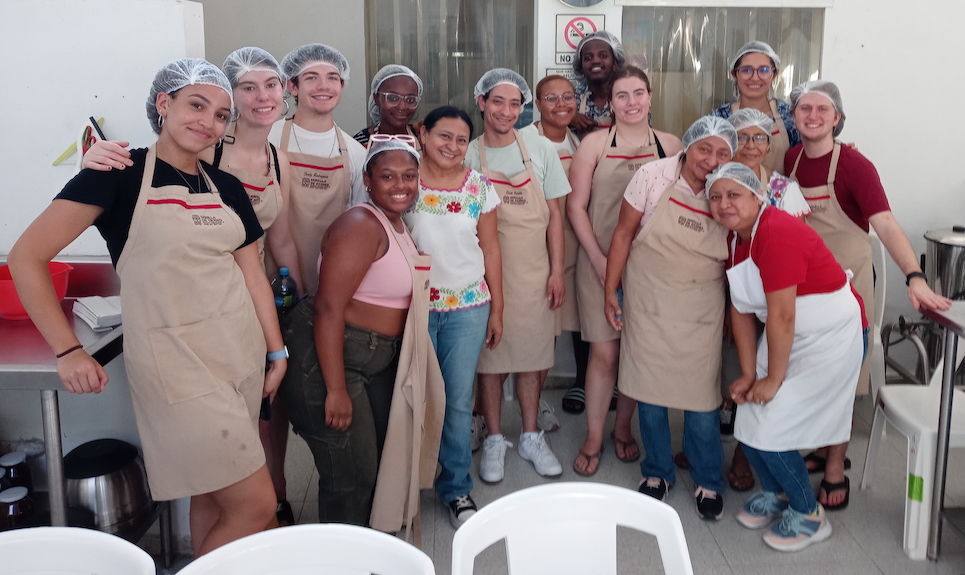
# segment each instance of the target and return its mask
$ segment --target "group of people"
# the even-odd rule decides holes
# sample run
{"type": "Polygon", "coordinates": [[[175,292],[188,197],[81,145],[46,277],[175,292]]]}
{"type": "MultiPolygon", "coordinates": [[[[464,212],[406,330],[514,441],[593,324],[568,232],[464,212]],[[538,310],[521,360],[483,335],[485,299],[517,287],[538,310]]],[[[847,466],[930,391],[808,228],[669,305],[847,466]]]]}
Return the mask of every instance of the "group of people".
{"type": "Polygon", "coordinates": [[[911,246],[892,215],[875,168],[854,147],[837,143],[845,118],[841,96],[832,82],[813,80],[795,88],[788,104],[769,94],[781,62],[770,45],[751,41],[731,61],[737,99],[694,122],[680,138],[650,125],[653,92],[646,71],[629,64],[617,37],[601,30],[580,41],[574,65],[577,81],[548,75],[532,91],[522,75],[502,67],[487,71],[473,89],[483,125],[479,136],[468,111],[441,105],[416,121],[424,80],[403,64],[384,66],[372,80],[368,106],[372,123],[351,137],[332,119],[351,69],[341,52],[324,44],[300,45],[279,62],[260,48],[241,48],[228,56],[222,69],[200,59],[175,60],[156,73],[146,111],[159,140],[148,148],[127,150],[128,142],[97,142],[79,172],[26,230],[8,257],[24,305],[56,355],[60,378],[73,393],[100,392],[108,380],[102,368],[82,349],[56,301],[45,264],[92,224],[102,234],[121,280],[125,327],[125,360],[153,498],[191,497],[191,535],[196,555],[266,527],[274,519],[291,523],[283,473],[288,424],[309,444],[319,476],[319,519],[410,533],[418,521],[420,488],[434,488],[456,528],[474,514],[471,438],[476,410],[485,423],[478,477],[487,483],[502,481],[508,441],[502,429],[503,384],[512,374],[522,417],[517,451],[541,476],[558,477],[564,469],[546,439],[540,395],[562,331],[572,331],[579,383],[564,396],[564,410],[586,413],[586,438],[571,464],[575,473],[592,477],[600,465],[608,409],[617,410],[612,438],[617,459],[633,463],[642,456],[630,429],[635,407],[644,448],[639,492],[663,501],[676,480],[675,465],[690,468],[697,513],[709,521],[722,518],[725,485],[720,429],[721,406],[738,405],[734,434],[741,443],[728,478],[737,490],[762,484],[736,517],[746,528],[769,528],[763,540],[778,550],[797,550],[831,535],[825,511],[847,506],[846,447],[865,352],[872,283],[868,230],[873,227],[907,278],[914,306],[947,307],[927,286],[911,246]],[[267,276],[286,266],[306,297],[277,315],[267,276]],[[672,454],[668,409],[684,410],[684,454],[672,454]],[[517,131],[522,108],[535,99],[541,120],[517,131]],[[269,421],[258,424],[259,406],[276,396],[269,421]],[[826,474],[816,495],[806,477],[816,469],[826,474]]]}

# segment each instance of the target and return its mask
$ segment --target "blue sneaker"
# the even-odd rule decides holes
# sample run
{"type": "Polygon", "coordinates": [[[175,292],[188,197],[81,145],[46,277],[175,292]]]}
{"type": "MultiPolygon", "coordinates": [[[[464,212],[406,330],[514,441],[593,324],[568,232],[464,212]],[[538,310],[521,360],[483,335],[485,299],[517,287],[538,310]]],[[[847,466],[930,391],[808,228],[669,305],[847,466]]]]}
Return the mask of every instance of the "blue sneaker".
{"type": "Polygon", "coordinates": [[[767,491],[761,491],[747,499],[736,517],[737,521],[745,527],[752,529],[760,529],[766,527],[774,520],[780,517],[789,504],[785,495],[767,491]]]}
{"type": "Polygon", "coordinates": [[[784,511],[779,522],[774,525],[763,537],[764,543],[777,550],[787,552],[802,550],[810,545],[827,539],[832,533],[832,528],[827,519],[824,508],[818,503],[814,512],[806,515],[796,511],[789,507],[784,511]]]}

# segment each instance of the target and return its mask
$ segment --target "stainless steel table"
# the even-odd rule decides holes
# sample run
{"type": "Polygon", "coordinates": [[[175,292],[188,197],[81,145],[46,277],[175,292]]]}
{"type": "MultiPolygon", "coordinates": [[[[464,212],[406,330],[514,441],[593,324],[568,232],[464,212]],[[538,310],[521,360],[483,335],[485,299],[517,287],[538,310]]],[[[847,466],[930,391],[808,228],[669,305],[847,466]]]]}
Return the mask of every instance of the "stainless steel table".
{"type": "MultiPolygon", "coordinates": [[[[10,320],[0,319],[0,390],[39,390],[41,397],[44,437],[52,526],[66,526],[66,500],[58,393],[62,386],[56,370],[56,358],[39,332],[30,320],[10,320]]],[[[73,329],[84,349],[102,365],[106,365],[122,352],[122,326],[98,334],[72,313],[73,298],[68,298],[61,303],[64,312],[73,324],[73,329]]]]}
{"type": "Polygon", "coordinates": [[[940,324],[944,329],[944,363],[942,381],[935,467],[935,474],[927,551],[927,559],[937,561],[940,550],[942,523],[942,512],[945,490],[953,395],[953,380],[956,369],[956,362],[958,339],[965,334],[965,301],[953,301],[951,307],[944,311],[924,311],[925,315],[940,324]]]}

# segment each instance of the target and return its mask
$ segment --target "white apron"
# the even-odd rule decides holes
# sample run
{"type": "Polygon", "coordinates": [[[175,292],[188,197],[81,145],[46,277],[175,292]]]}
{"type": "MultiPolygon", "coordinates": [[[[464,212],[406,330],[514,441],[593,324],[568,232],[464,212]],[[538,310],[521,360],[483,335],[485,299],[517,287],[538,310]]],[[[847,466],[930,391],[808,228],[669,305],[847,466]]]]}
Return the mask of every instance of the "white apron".
{"type": "MultiPolygon", "coordinates": [[[[851,432],[853,398],[861,365],[863,346],[860,309],[847,280],[842,287],[833,292],[798,296],[795,302],[794,338],[784,381],[774,398],[764,405],[746,403],[738,406],[739,415],[736,419],[734,436],[741,442],[759,450],[777,452],[815,448],[849,441],[851,432]]],[[[760,270],[749,256],[745,261],[727,270],[732,305],[741,313],[754,313],[763,323],[767,322],[767,306],[760,270]]],[[[768,348],[766,334],[760,338],[757,355],[756,377],[760,379],[767,375],[768,348]]],[[[760,219],[759,213],[750,241],[754,239],[760,219]]],[[[735,239],[732,243],[732,254],[736,245],[735,239]]]]}

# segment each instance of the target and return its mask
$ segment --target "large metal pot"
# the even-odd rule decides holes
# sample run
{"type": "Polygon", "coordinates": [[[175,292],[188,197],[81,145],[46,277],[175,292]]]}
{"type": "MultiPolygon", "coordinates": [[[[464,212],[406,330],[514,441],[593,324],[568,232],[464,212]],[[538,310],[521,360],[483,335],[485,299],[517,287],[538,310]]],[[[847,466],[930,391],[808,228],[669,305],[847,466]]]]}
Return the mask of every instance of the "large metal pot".
{"type": "Polygon", "coordinates": [[[928,283],[935,292],[955,300],[965,300],[965,226],[953,226],[955,227],[930,230],[923,235],[927,241],[925,264],[925,271],[928,283]]]}
{"type": "Polygon", "coordinates": [[[153,519],[154,503],[150,497],[145,470],[136,447],[122,441],[113,439],[102,439],[86,443],[74,449],[64,458],[68,505],[88,509],[94,514],[95,524],[99,530],[125,537],[142,530],[145,522],[153,519]]]}

